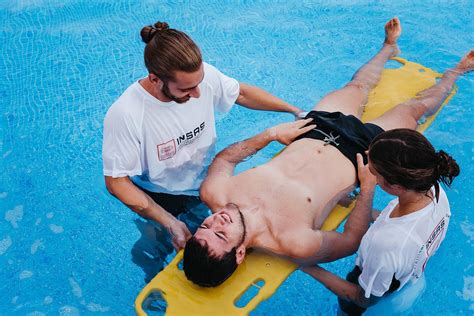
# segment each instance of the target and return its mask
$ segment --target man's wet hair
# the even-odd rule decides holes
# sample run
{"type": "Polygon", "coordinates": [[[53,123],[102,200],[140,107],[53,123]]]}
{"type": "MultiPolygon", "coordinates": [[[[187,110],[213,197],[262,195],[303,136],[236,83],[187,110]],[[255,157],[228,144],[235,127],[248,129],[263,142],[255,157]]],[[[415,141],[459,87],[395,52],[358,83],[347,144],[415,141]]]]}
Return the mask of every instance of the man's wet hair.
{"type": "Polygon", "coordinates": [[[235,247],[229,252],[220,257],[213,256],[209,253],[209,249],[206,243],[201,244],[195,237],[193,237],[187,241],[184,251],[183,260],[183,267],[186,277],[195,284],[205,287],[215,287],[223,283],[226,279],[230,277],[237,267],[236,256],[236,249],[235,247]]]}

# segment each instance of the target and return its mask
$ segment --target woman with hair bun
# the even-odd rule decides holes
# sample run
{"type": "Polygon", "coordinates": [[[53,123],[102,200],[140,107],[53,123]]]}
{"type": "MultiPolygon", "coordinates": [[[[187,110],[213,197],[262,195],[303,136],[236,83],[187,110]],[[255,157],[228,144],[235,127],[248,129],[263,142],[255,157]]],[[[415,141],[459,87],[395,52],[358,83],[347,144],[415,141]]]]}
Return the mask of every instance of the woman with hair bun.
{"type": "Polygon", "coordinates": [[[297,116],[301,110],[258,88],[242,83],[221,73],[218,69],[204,62],[199,48],[189,36],[183,32],[172,28],[165,22],[158,22],[142,28],[140,34],[145,45],[144,60],[149,75],[132,84],[109,109],[104,120],[103,159],[103,170],[108,191],[136,213],[163,225],[173,237],[172,242],[176,249],[182,248],[191,235],[185,224],[174,217],[180,213],[197,206],[200,202],[198,190],[205,175],[206,168],[212,159],[216,142],[215,111],[228,112],[235,103],[251,109],[287,112],[297,116]]]}
{"type": "MultiPolygon", "coordinates": [[[[309,267],[301,269],[315,278],[337,295],[341,310],[349,315],[360,315],[365,312],[366,308],[377,303],[381,297],[390,297],[390,293],[400,290],[409,283],[416,283],[422,276],[428,260],[438,249],[445,236],[450,216],[450,209],[447,197],[440,183],[450,187],[454,178],[460,174],[460,167],[451,156],[442,150],[436,151],[427,139],[417,131],[403,128],[390,130],[380,134],[373,139],[368,149],[368,164],[358,170],[361,183],[361,190],[372,191],[377,183],[384,191],[397,197],[389,203],[376,219],[362,239],[356,260],[355,267],[344,280],[318,266],[309,267]]],[[[401,306],[391,306],[388,311],[392,312],[401,306]]]]}

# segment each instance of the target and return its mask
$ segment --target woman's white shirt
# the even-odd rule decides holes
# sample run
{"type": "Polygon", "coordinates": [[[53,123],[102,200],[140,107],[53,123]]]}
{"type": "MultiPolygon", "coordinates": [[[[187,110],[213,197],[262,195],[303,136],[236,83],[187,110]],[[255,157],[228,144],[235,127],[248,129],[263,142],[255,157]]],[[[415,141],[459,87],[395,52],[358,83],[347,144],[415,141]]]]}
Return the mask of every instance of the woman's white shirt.
{"type": "MultiPolygon", "coordinates": [[[[416,281],[422,274],[428,260],[436,251],[445,237],[451,213],[448,200],[445,191],[440,187],[439,200],[431,203],[422,209],[407,215],[395,218],[390,218],[390,214],[398,203],[398,199],[392,200],[382,212],[364,236],[361,242],[355,264],[363,270],[358,280],[360,285],[365,291],[365,297],[369,298],[371,294],[380,298],[390,287],[393,276],[400,282],[399,291],[409,280],[416,281]]],[[[431,188],[434,196],[434,187],[431,188]]]]}

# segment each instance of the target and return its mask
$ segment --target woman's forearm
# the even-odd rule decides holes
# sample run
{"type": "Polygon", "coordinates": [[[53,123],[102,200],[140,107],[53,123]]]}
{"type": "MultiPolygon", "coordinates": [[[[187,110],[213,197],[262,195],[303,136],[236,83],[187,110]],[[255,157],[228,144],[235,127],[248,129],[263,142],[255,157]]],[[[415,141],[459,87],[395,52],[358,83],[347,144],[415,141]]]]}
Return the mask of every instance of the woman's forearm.
{"type": "Polygon", "coordinates": [[[362,307],[367,307],[373,304],[370,298],[369,299],[364,296],[364,290],[360,286],[343,279],[336,275],[318,266],[303,267],[301,270],[310,275],[324,285],[328,289],[340,298],[349,301],[353,302],[358,305],[362,307]]]}

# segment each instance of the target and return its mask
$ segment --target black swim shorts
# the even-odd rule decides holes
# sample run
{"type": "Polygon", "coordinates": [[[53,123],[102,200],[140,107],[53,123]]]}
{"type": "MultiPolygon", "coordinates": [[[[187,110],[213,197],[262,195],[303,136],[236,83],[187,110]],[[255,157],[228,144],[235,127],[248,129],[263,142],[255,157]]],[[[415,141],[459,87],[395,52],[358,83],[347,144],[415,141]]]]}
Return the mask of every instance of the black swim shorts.
{"type": "Polygon", "coordinates": [[[340,112],[310,111],[305,118],[311,118],[314,120],[307,125],[316,124],[316,128],[296,138],[295,141],[304,138],[310,138],[320,140],[335,147],[346,157],[351,161],[357,170],[357,161],[356,154],[361,153],[366,164],[367,162],[367,157],[365,153],[369,146],[373,138],[384,131],[382,128],[374,124],[361,122],[359,119],[352,115],[346,115],[340,112]]]}
{"type": "MultiPolygon", "coordinates": [[[[348,301],[345,300],[338,297],[338,301],[340,310],[344,312],[346,315],[351,316],[359,316],[363,314],[366,310],[366,308],[361,307],[352,302],[348,301]]],[[[355,266],[353,270],[347,274],[346,279],[348,281],[354,284],[359,285],[358,278],[362,272],[362,270],[357,266],[355,266]]]]}
{"type": "Polygon", "coordinates": [[[176,216],[181,213],[185,212],[193,208],[202,203],[199,196],[180,195],[175,195],[164,193],[158,193],[149,191],[139,187],[143,191],[148,195],[159,205],[167,211],[173,215],[176,216]]]}
{"type": "MultiPolygon", "coordinates": [[[[339,309],[349,316],[359,316],[363,314],[366,310],[366,308],[361,307],[352,302],[342,299],[338,297],[339,309]]],[[[352,271],[347,274],[346,280],[352,283],[360,286],[358,279],[362,272],[361,268],[356,265],[352,271]]],[[[400,282],[396,279],[394,274],[389,288],[386,293],[392,293],[396,291],[400,286],[400,282]]]]}

